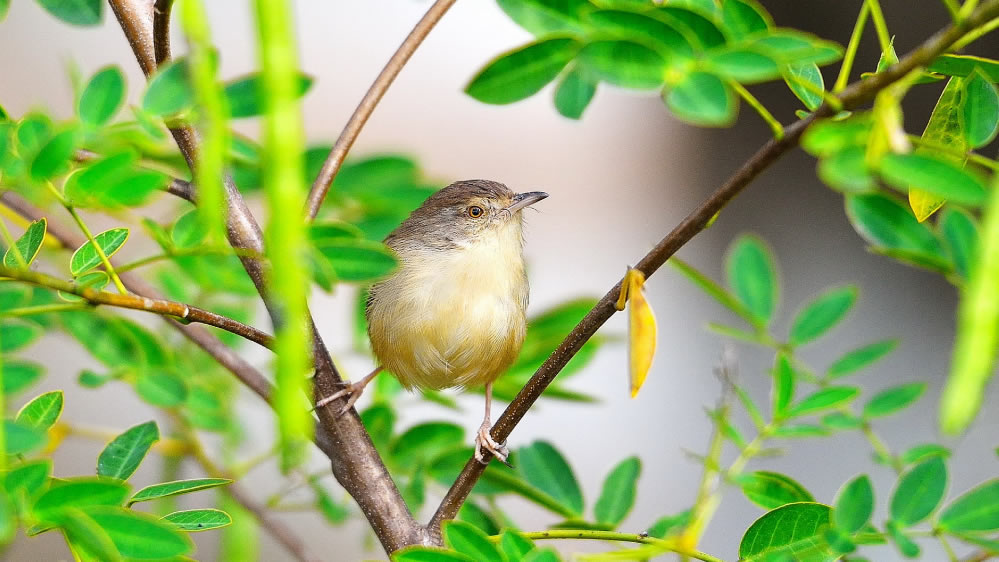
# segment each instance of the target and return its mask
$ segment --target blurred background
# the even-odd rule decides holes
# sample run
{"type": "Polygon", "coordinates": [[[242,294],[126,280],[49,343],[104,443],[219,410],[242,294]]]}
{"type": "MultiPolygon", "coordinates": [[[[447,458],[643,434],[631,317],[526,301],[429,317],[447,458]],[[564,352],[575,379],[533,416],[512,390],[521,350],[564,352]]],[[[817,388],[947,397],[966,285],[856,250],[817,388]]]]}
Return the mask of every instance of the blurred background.
{"type": "MultiPolygon", "coordinates": [[[[545,190],[552,196],[528,214],[527,243],[533,314],[575,296],[599,296],[768,138],[769,132],[757,115],[744,106],[734,129],[700,130],[672,119],[656,95],[635,95],[603,86],[579,123],[558,116],[551,103],[551,89],[512,106],[486,106],[461,93],[466,83],[489,58],[531,39],[490,1],[459,1],[430,35],[387,94],[351,152],[356,156],[395,151],[414,156],[435,182],[481,177],[502,181],[516,191],[545,190]]],[[[955,289],[942,278],[869,253],[844,216],[842,198],[815,179],[813,158],[796,149],[779,161],[724,210],[715,224],[680,251],[681,257],[720,281],[725,248],[740,232],[757,232],[773,246],[779,261],[783,288],[777,333],[785,333],[793,314],[810,296],[830,286],[854,283],[861,289],[857,307],[832,335],[803,351],[804,358],[822,369],[847,349],[882,338],[899,338],[899,350],[853,381],[869,393],[904,382],[928,381],[931,389],[911,412],[877,421],[876,429],[894,451],[941,439],[936,428],[937,400],[949,363],[954,326],[955,289]]],[[[639,455],[643,462],[638,501],[621,530],[639,532],[664,515],[680,512],[693,502],[702,468],[687,452],[704,453],[712,427],[703,411],[717,402],[721,387],[712,372],[724,351],[724,339],[704,329],[708,321],[731,321],[730,315],[667,266],[648,281],[647,291],[659,323],[658,353],[646,385],[634,401],[628,397],[625,347],[607,344],[590,366],[568,384],[572,389],[602,397],[596,406],[545,401],[530,413],[509,439],[512,448],[543,438],[556,444],[571,462],[591,506],[609,469],[625,456],[639,455]]],[[[372,0],[296,3],[301,68],[317,80],[303,102],[309,141],[333,142],[364,91],[430,3],[422,0],[372,0]]],[[[143,79],[112,14],[96,29],[71,28],[44,13],[34,2],[16,1],[0,28],[0,101],[13,116],[42,105],[61,117],[72,114],[72,94],[66,68],[73,61],[85,77],[104,65],[118,64],[128,73],[133,104],[141,91],[143,79]]],[[[861,472],[871,475],[878,496],[875,520],[882,520],[895,473],[871,460],[870,445],[855,432],[827,438],[785,442],[787,456],[756,461],[749,468],[781,471],[796,478],[821,501],[831,502],[839,486],[861,472]]],[[[950,498],[999,473],[995,384],[975,427],[962,438],[941,441],[955,450],[951,463],[950,498]]],[[[256,69],[251,9],[247,2],[216,0],[207,3],[226,79],[256,69]]],[[[763,0],[779,25],[798,28],[846,44],[861,1],[763,0]]],[[[157,416],[123,385],[108,385],[96,391],[75,390],[62,419],[121,429],[157,416]]],[[[281,514],[316,551],[340,560],[384,557],[361,522],[335,529],[314,514],[281,514]]],[[[353,378],[368,372],[372,364],[351,350],[348,321],[354,298],[352,289],[332,295],[315,293],[312,307],[328,345],[353,378]]],[[[948,21],[941,3],[933,0],[882,2],[900,56],[948,21]]],[[[731,488],[700,547],[724,559],[735,559],[740,534],[763,512],[731,488]]],[[[74,387],[77,372],[94,361],[65,335],[46,338],[28,353],[52,367],[38,391],[74,387]]],[[[757,348],[736,345],[739,377],[759,401],[766,401],[772,355],[757,348]]],[[[471,432],[480,422],[482,395],[461,396],[462,415],[424,404],[403,411],[402,426],[430,418],[459,422],[471,432]]],[[[56,476],[90,473],[103,443],[69,439],[55,457],[56,476]]],[[[4,555],[11,560],[70,560],[61,537],[44,535],[15,543],[4,555]]],[[[251,451],[264,451],[271,440],[272,417],[256,397],[246,396],[242,407],[251,451]]],[[[782,83],[752,88],[782,122],[789,123],[798,104],[782,83]]],[[[909,99],[907,129],[919,134],[940,88],[918,88],[909,99]]],[[[538,530],[556,521],[548,514],[513,497],[501,503],[526,530],[538,530]]],[[[250,473],[247,484],[263,498],[281,485],[272,463],[250,473]]],[[[858,56],[858,70],[873,70],[879,55],[871,29],[858,56]]],[[[281,547],[262,534],[261,560],[285,560],[281,547]]],[[[215,537],[198,535],[198,559],[215,558],[215,537]]],[[[625,335],[625,315],[615,315],[600,332],[606,335],[625,335]]],[[[864,552],[873,560],[901,559],[893,547],[874,547],[864,552]]],[[[147,463],[133,479],[138,487],[152,481],[156,463],[147,463]]],[[[925,561],[945,558],[935,543],[923,541],[925,561]]],[[[249,347],[254,362],[267,368],[267,356],[249,347]]],[[[557,544],[566,551],[593,549],[591,544],[557,544]]],[[[175,51],[183,50],[183,39],[174,25],[175,51]]]]}

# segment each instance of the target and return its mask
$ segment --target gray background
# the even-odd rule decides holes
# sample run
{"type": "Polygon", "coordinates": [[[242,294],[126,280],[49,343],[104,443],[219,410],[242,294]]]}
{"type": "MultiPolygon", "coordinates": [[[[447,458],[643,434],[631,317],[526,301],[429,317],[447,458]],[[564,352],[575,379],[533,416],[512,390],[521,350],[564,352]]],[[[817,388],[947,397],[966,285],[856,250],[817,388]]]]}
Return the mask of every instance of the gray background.
{"type": "MultiPolygon", "coordinates": [[[[638,259],[766,139],[768,129],[746,106],[735,129],[701,131],[671,119],[655,95],[639,95],[602,86],[581,123],[560,118],[551,106],[551,90],[506,108],[481,105],[460,92],[470,77],[490,58],[529,39],[489,1],[465,0],[454,7],[413,58],[377,110],[354,149],[355,156],[395,150],[416,156],[430,176],[444,181],[477,177],[501,180],[519,191],[543,189],[552,196],[528,216],[527,246],[534,313],[576,295],[600,296],[638,259]]],[[[818,369],[856,345],[892,336],[902,341],[897,352],[855,381],[869,393],[904,381],[929,381],[930,393],[909,413],[876,422],[876,429],[895,451],[940,438],[936,430],[937,394],[947,372],[954,322],[955,289],[939,277],[869,254],[844,217],[841,197],[816,181],[811,157],[796,150],[772,167],[725,211],[715,225],[683,249],[679,255],[719,280],[724,250],[737,234],[752,230],[770,241],[780,260],[784,291],[777,331],[785,334],[792,313],[809,297],[827,286],[855,283],[862,290],[857,309],[831,336],[802,352],[818,369]]],[[[659,321],[659,350],[646,386],[635,400],[628,399],[624,347],[610,344],[570,386],[603,397],[597,407],[544,402],[528,415],[509,440],[513,448],[541,438],[556,442],[574,466],[590,506],[608,469],[625,456],[638,454],[644,462],[638,502],[621,529],[639,532],[661,516],[678,512],[693,503],[701,467],[683,451],[704,452],[711,428],[702,410],[716,402],[720,387],[711,372],[723,349],[722,339],[703,329],[707,321],[735,321],[726,312],[667,267],[648,282],[648,292],[659,321]]],[[[331,142],[378,71],[429,4],[407,0],[374,0],[366,2],[298,2],[297,20],[302,68],[318,80],[304,102],[309,139],[331,142]]],[[[31,2],[18,0],[0,29],[0,100],[13,116],[40,105],[68,117],[72,99],[64,68],[73,60],[86,76],[104,65],[118,63],[128,74],[136,102],[142,77],[112,16],[98,29],[71,28],[56,21],[31,2]]],[[[876,520],[882,521],[895,474],[871,461],[869,445],[858,435],[846,434],[824,439],[788,442],[784,458],[755,461],[749,467],[791,473],[821,501],[831,502],[839,486],[858,473],[870,473],[878,493],[876,520]]],[[[83,425],[121,429],[157,416],[122,384],[88,392],[74,389],[76,372],[94,362],[70,339],[53,335],[28,352],[52,367],[38,390],[70,389],[63,420],[83,425]]],[[[951,497],[997,474],[995,386],[974,429],[962,438],[941,441],[953,447],[951,497]]],[[[255,69],[252,18],[246,2],[219,0],[208,3],[226,77],[255,69]]],[[[314,514],[282,514],[316,551],[337,560],[381,557],[361,522],[333,529],[314,514]]],[[[845,44],[860,2],[766,2],[779,24],[812,30],[845,44]]],[[[312,305],[328,344],[351,376],[370,370],[370,359],[351,354],[347,322],[353,290],[342,290],[334,296],[315,294],[312,305]]],[[[700,547],[725,559],[735,559],[739,536],[761,511],[730,488],[700,547]]],[[[902,53],[947,21],[937,1],[885,3],[887,19],[902,53]]],[[[70,438],[56,453],[57,476],[90,473],[103,443],[70,438]]],[[[760,402],[767,401],[769,354],[756,348],[736,346],[741,378],[760,402]]],[[[462,396],[463,415],[417,404],[403,409],[403,424],[433,417],[459,421],[471,432],[480,420],[481,396],[462,396]]],[[[70,559],[60,537],[50,534],[18,542],[4,554],[10,560],[70,559]]],[[[272,417],[255,397],[246,397],[241,407],[251,437],[247,453],[263,451],[270,441],[272,417]]],[[[525,530],[543,529],[555,519],[518,499],[502,501],[525,530]]],[[[754,88],[784,123],[791,121],[794,101],[781,84],[754,88]]],[[[910,131],[920,132],[937,92],[926,87],[915,94],[908,121],[910,131]]],[[[246,483],[263,498],[281,485],[272,463],[251,472],[246,483]]],[[[870,31],[857,65],[869,70],[878,57],[870,31]]],[[[215,539],[208,533],[198,537],[198,558],[214,559],[215,539]]],[[[284,560],[285,552],[264,535],[261,559],[284,560]]],[[[137,487],[154,482],[157,462],[148,463],[132,480],[137,487]]],[[[616,315],[600,333],[624,335],[625,315],[616,315]]],[[[872,560],[898,560],[892,547],[865,550],[872,560]]],[[[943,559],[942,550],[924,540],[925,560],[943,559]]],[[[566,551],[591,550],[594,545],[561,543],[566,551]]],[[[266,368],[267,355],[251,351],[252,360],[266,368]]]]}

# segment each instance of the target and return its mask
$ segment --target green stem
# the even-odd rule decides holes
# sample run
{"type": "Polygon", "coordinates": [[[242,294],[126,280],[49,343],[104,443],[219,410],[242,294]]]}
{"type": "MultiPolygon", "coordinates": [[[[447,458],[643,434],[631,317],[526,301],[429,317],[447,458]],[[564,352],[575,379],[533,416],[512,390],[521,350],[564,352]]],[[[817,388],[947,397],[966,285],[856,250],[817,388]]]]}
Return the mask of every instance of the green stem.
{"type": "Polygon", "coordinates": [[[768,125],[771,129],[776,140],[781,140],[784,135],[783,127],[780,123],[765,107],[760,101],[756,98],[741,84],[733,80],[729,83],[749,105],[755,109],[768,125]]]}
{"type": "MultiPolygon", "coordinates": [[[[676,541],[651,537],[635,534],[610,531],[560,529],[556,530],[518,533],[521,535],[532,540],[563,539],[576,539],[627,542],[659,546],[665,551],[674,552],[706,562],[722,562],[722,559],[697,551],[683,548],[676,541]]],[[[490,536],[490,541],[497,542],[501,539],[501,535],[490,536]]]]}
{"type": "Polygon", "coordinates": [[[958,562],[960,560],[947,539],[942,533],[934,533],[940,542],[947,554],[949,562],[958,562]]]}
{"type": "Polygon", "coordinates": [[[120,294],[126,295],[128,292],[104,251],[98,243],[88,227],[76,211],[74,207],[64,202],[64,206],[95,250],[108,273],[120,294]]]}
{"type": "Polygon", "coordinates": [[[871,18],[875,28],[882,53],[889,53],[891,49],[891,40],[880,4],[878,0],[866,0],[870,8],[871,18]]]}
{"type": "Polygon", "coordinates": [[[87,304],[71,303],[54,303],[50,304],[15,308],[0,311],[0,316],[27,316],[39,314],[86,309],[91,307],[87,304]]]}
{"type": "Polygon", "coordinates": [[[974,11],[978,4],[978,0],[966,0],[962,6],[958,14],[958,20],[962,21],[968,17],[974,11]]]}
{"type": "Polygon", "coordinates": [[[947,50],[950,52],[958,52],[971,43],[999,27],[999,18],[996,18],[979,27],[975,28],[953,44],[950,49],[947,50]]]}
{"type": "MultiPolygon", "coordinates": [[[[720,459],[724,442],[724,434],[721,422],[715,422],[709,446],[707,456],[704,460],[704,466],[696,500],[692,510],[691,521],[682,534],[685,544],[696,545],[711,519],[720,501],[717,492],[717,485],[719,478],[720,459]]],[[[720,415],[726,415],[724,409],[720,415]]]]}
{"type": "Polygon", "coordinates": [[[167,260],[176,257],[180,257],[202,255],[223,255],[223,256],[234,255],[244,257],[262,258],[259,254],[255,251],[238,248],[232,248],[227,247],[209,248],[186,248],[174,250],[170,252],[158,254],[137,260],[117,267],[115,271],[122,273],[160,261],[167,260]]]}
{"type": "Polygon", "coordinates": [[[870,5],[865,1],[862,6],[846,49],[840,71],[832,91],[834,93],[838,93],[846,88],[862,35],[870,12],[870,5]]]}
{"type": "Polygon", "coordinates": [[[862,431],[876,453],[883,458],[888,460],[891,464],[891,466],[896,473],[900,474],[904,471],[904,467],[900,459],[894,455],[884,442],[877,435],[873,430],[871,426],[868,422],[863,422],[862,431]]]}
{"type": "Polygon", "coordinates": [[[959,21],[959,14],[960,8],[956,0],[942,0],[952,19],[955,22],[959,21]]]}

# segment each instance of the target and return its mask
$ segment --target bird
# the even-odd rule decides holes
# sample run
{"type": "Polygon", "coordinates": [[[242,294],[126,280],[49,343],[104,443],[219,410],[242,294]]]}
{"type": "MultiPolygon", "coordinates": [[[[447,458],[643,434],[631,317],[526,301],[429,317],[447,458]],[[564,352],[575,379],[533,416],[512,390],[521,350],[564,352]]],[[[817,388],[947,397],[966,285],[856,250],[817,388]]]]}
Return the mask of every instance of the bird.
{"type": "Polygon", "coordinates": [[[383,240],[396,255],[400,264],[393,274],[370,287],[365,310],[371,347],[379,365],[370,374],[316,403],[317,409],[341,397],[348,397],[341,413],[349,410],[368,384],[383,370],[392,373],[406,389],[435,389],[485,386],[485,412],[475,439],[475,459],[486,464],[485,451],[505,463],[509,450],[490,436],[493,384],[517,358],[526,335],[529,288],[523,251],[523,210],[549,196],[539,191],[516,193],[500,182],[478,179],[454,182],[431,195],[383,240]]]}

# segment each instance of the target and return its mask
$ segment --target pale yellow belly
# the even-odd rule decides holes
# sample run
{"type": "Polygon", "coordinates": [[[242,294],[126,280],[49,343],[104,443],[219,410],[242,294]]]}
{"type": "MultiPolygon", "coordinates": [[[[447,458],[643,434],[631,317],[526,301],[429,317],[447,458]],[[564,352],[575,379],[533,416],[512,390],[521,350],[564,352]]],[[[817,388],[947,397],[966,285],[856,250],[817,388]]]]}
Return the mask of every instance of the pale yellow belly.
{"type": "Polygon", "coordinates": [[[514,271],[477,270],[467,259],[459,267],[427,269],[409,262],[395,276],[372,288],[375,297],[367,315],[373,351],[383,367],[394,374],[404,386],[434,389],[482,385],[498,378],[514,361],[519,353],[526,331],[527,284],[522,267],[514,271]]]}

